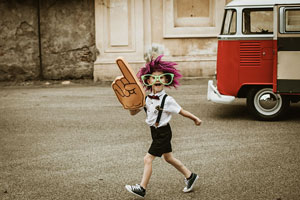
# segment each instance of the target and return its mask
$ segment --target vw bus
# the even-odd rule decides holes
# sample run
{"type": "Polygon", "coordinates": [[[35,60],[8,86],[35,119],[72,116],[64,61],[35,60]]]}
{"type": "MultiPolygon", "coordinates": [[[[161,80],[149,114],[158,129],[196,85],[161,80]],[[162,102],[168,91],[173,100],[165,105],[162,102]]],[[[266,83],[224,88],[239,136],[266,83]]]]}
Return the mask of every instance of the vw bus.
{"type": "Polygon", "coordinates": [[[217,103],[229,103],[233,102],[235,98],[246,98],[249,111],[259,120],[275,120],[284,114],[291,102],[296,102],[300,101],[300,0],[234,0],[226,5],[221,32],[218,38],[217,64],[216,71],[216,87],[212,80],[208,81],[207,99],[217,103]]]}

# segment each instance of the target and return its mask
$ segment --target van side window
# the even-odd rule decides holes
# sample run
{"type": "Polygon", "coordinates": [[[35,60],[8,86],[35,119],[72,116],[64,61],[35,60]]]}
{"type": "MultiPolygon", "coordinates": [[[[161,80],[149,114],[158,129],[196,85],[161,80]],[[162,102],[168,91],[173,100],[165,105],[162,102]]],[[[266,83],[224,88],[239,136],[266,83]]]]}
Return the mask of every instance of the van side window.
{"type": "Polygon", "coordinates": [[[236,32],[236,20],[237,16],[236,14],[236,10],[232,9],[228,9],[226,10],[225,11],[224,18],[222,28],[221,34],[224,35],[234,35],[236,32]]]}
{"type": "Polygon", "coordinates": [[[300,32],[300,8],[296,9],[286,9],[285,12],[285,31],[288,32],[300,32]]]}
{"type": "Polygon", "coordinates": [[[262,9],[244,9],[243,12],[243,31],[242,29],[243,34],[273,34],[273,9],[271,8],[264,8],[262,9]]]}

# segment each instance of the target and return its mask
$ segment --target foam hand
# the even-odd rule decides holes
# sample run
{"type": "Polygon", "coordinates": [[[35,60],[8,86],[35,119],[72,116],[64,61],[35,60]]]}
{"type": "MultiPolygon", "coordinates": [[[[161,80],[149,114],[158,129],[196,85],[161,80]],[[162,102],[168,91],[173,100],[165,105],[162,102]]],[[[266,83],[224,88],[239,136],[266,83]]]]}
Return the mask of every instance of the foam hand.
{"type": "Polygon", "coordinates": [[[123,76],[118,77],[113,81],[112,86],[113,89],[117,97],[122,105],[123,105],[124,109],[134,110],[143,107],[145,104],[145,92],[142,85],[141,84],[133,71],[129,65],[123,58],[119,57],[120,58],[117,58],[116,62],[123,75],[123,76]]]}

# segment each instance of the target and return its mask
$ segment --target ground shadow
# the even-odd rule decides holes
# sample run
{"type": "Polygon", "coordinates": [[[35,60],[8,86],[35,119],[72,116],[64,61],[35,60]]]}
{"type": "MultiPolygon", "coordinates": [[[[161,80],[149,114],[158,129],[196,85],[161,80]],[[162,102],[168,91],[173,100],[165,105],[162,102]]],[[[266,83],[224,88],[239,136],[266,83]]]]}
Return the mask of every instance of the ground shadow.
{"type": "MultiPolygon", "coordinates": [[[[247,108],[247,107],[246,103],[244,103],[238,102],[240,103],[226,105],[222,104],[214,104],[213,109],[210,109],[210,113],[208,115],[217,119],[222,119],[237,120],[235,119],[244,120],[258,120],[253,116],[251,115],[247,108]]],[[[300,103],[292,103],[289,108],[283,117],[282,117],[278,120],[289,121],[300,121],[300,103]]]]}

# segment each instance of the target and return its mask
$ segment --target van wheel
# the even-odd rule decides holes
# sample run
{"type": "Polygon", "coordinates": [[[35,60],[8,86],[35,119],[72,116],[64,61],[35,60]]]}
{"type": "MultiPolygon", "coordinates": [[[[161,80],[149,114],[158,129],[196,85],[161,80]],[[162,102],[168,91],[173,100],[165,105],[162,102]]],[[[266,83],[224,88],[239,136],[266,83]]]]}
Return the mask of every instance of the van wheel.
{"type": "Polygon", "coordinates": [[[251,114],[252,114],[258,119],[267,121],[276,120],[280,118],[285,112],[289,106],[289,100],[283,96],[274,93],[271,88],[252,88],[249,92],[247,96],[247,106],[251,114]]]}

